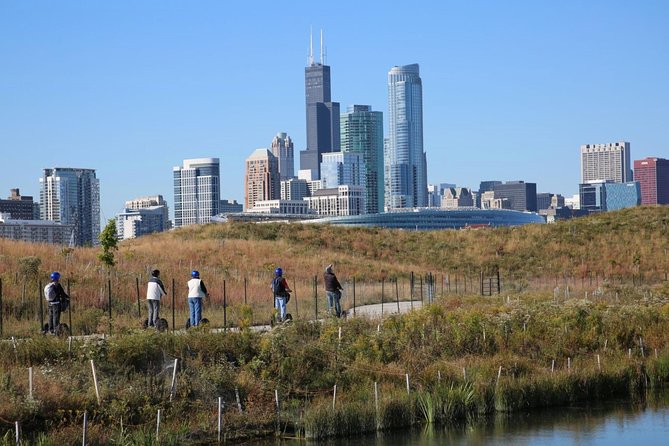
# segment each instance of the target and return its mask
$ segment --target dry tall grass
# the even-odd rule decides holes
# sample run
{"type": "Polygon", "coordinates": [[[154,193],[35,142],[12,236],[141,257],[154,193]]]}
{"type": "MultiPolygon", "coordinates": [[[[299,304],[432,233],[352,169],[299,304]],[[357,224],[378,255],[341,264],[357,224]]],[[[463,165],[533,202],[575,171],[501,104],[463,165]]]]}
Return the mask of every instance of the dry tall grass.
{"type": "MultiPolygon", "coordinates": [[[[422,232],[290,224],[214,224],[190,227],[120,243],[117,267],[109,273],[97,261],[95,248],[70,249],[57,246],[0,240],[0,277],[3,281],[3,299],[10,316],[35,318],[40,282],[46,282],[50,271],[58,270],[70,285],[77,313],[88,308],[104,309],[107,304],[107,280],[111,281],[115,314],[136,313],[139,293],[143,311],[146,278],[151,269],[158,268],[171,294],[174,280],[176,309],[180,313],[187,312],[185,292],[191,269],[198,269],[211,292],[210,308],[222,307],[224,282],[227,302],[231,308],[246,302],[265,315],[272,311],[269,285],[274,267],[282,266],[304,312],[312,311],[313,279],[316,275],[322,296],[321,272],[327,264],[334,263],[340,280],[377,281],[399,276],[404,284],[412,271],[418,274],[433,272],[439,275],[438,291],[447,281],[450,288],[465,276],[470,292],[478,287],[478,272],[501,270],[506,291],[527,289],[538,284],[544,287],[567,284],[573,287],[588,282],[593,289],[604,283],[663,281],[669,266],[669,207],[638,207],[555,224],[468,231],[430,231],[422,232]],[[21,271],[21,258],[36,256],[41,260],[37,276],[21,271]]],[[[392,298],[392,287],[386,294],[392,298]]]]}

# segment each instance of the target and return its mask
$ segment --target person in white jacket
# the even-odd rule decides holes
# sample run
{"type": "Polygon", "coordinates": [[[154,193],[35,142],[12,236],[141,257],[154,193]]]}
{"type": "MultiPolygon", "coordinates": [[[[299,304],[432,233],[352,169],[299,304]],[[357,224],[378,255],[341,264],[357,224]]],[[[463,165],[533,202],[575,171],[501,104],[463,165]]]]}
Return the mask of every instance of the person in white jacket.
{"type": "Polygon", "coordinates": [[[199,272],[194,269],[191,273],[192,279],[188,281],[188,298],[190,314],[190,326],[193,327],[199,325],[202,318],[202,299],[208,296],[208,293],[203,281],[200,278],[199,272]]]}
{"type": "Polygon", "coordinates": [[[151,277],[148,283],[147,288],[148,321],[148,326],[155,327],[158,320],[159,320],[159,316],[161,297],[167,294],[164,286],[159,277],[160,271],[156,269],[151,272],[151,277]]]}

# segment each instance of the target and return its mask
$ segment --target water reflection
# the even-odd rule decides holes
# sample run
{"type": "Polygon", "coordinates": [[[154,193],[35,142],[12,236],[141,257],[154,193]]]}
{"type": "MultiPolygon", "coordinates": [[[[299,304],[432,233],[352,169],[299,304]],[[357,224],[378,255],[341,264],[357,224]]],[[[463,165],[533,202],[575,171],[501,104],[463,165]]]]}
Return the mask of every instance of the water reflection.
{"type": "MultiPolygon", "coordinates": [[[[651,396],[644,403],[612,402],[590,406],[575,406],[557,409],[535,410],[526,413],[500,414],[489,417],[483,417],[471,422],[448,426],[428,427],[408,432],[388,432],[348,439],[336,439],[318,442],[319,445],[338,446],[368,445],[383,446],[418,445],[422,446],[449,445],[560,445],[642,445],[669,444],[669,390],[660,394],[651,396]]],[[[267,440],[250,443],[255,446],[275,444],[288,445],[306,444],[295,440],[267,440]]]]}

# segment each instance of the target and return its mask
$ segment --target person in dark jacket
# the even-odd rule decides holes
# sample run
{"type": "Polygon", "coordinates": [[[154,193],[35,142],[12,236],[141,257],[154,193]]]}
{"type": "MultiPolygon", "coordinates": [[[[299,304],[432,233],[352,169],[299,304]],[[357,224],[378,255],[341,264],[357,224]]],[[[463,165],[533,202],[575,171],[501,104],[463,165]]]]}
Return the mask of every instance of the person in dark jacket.
{"type": "Polygon", "coordinates": [[[148,316],[148,327],[155,327],[159,317],[160,305],[162,296],[167,294],[164,285],[159,277],[160,271],[156,269],[151,272],[151,277],[147,285],[147,294],[148,316]]]}
{"type": "Polygon", "coordinates": [[[59,272],[52,272],[50,276],[51,281],[44,287],[44,295],[48,303],[48,329],[49,333],[54,334],[56,329],[60,323],[61,303],[66,300],[69,300],[69,296],[65,292],[59,281],[61,276],[59,272]]]}
{"type": "Polygon", "coordinates": [[[272,287],[275,306],[279,313],[277,318],[278,322],[282,322],[286,320],[287,313],[286,306],[290,297],[291,290],[286,280],[283,276],[283,269],[279,267],[275,269],[275,276],[270,287],[272,287]]]}
{"type": "Polygon", "coordinates": [[[326,267],[324,274],[324,282],[326,293],[328,309],[329,312],[333,312],[339,318],[342,314],[341,304],[340,303],[342,287],[333,271],[333,265],[331,264],[326,267]]]}

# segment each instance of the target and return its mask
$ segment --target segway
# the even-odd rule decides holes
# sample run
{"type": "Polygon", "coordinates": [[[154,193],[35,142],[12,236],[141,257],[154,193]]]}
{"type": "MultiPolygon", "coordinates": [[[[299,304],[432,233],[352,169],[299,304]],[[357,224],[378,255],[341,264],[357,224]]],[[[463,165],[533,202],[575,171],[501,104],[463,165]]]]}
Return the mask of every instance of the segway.
{"type": "MultiPolygon", "coordinates": [[[[68,325],[64,323],[59,323],[56,327],[53,334],[58,337],[65,336],[69,336],[71,333],[70,329],[68,325]]],[[[43,327],[42,334],[49,334],[49,327],[48,323],[45,323],[43,327]]]]}
{"type": "MultiPolygon", "coordinates": [[[[209,324],[209,320],[206,318],[202,318],[199,325],[205,325],[209,324]]],[[[190,319],[189,317],[186,321],[185,326],[186,330],[187,329],[191,328],[190,319]]]]}
{"type": "MultiPolygon", "coordinates": [[[[160,332],[163,332],[168,330],[168,323],[166,319],[164,318],[159,318],[155,325],[156,330],[160,332]]],[[[149,328],[148,319],[143,320],[143,328],[145,329],[149,328]]]]}

